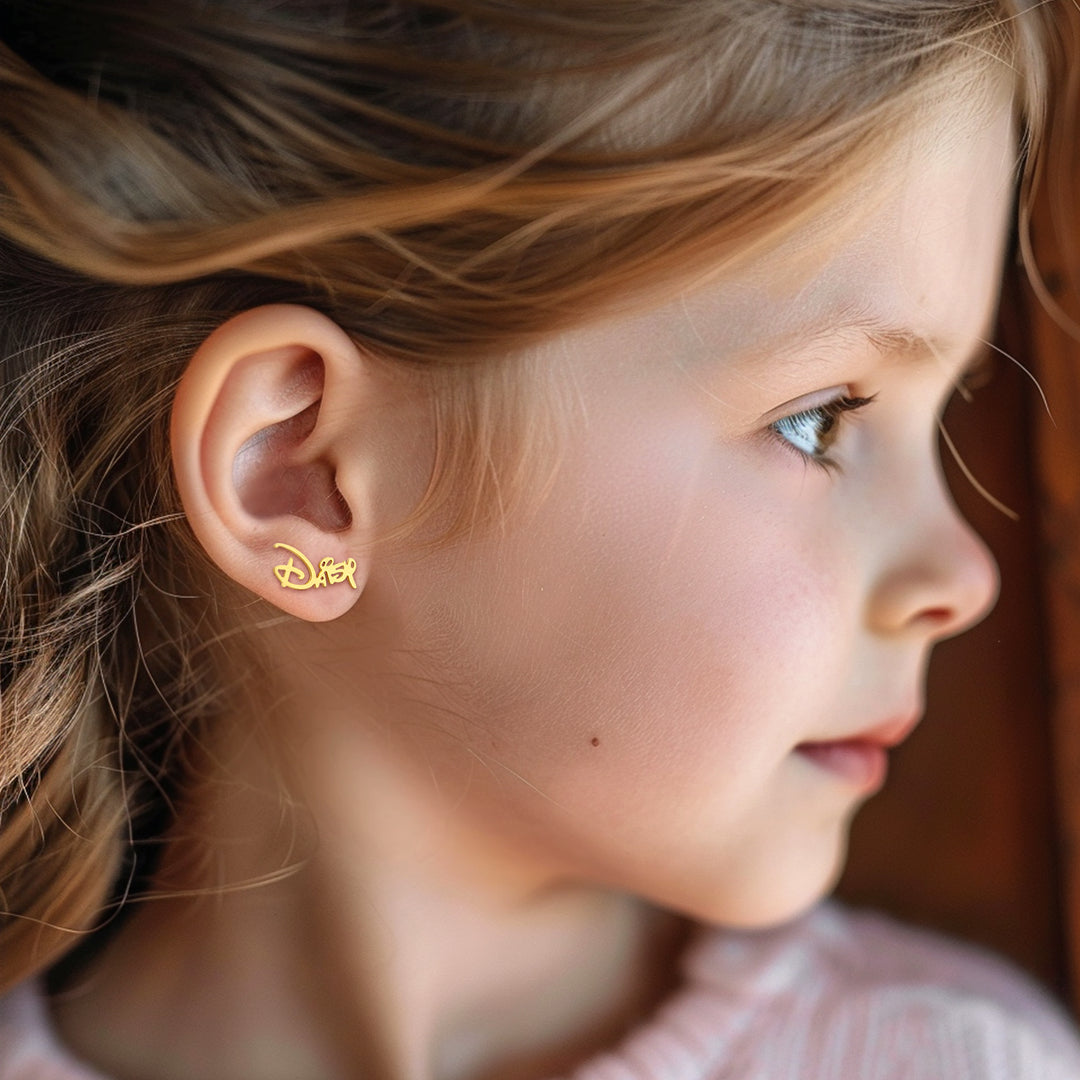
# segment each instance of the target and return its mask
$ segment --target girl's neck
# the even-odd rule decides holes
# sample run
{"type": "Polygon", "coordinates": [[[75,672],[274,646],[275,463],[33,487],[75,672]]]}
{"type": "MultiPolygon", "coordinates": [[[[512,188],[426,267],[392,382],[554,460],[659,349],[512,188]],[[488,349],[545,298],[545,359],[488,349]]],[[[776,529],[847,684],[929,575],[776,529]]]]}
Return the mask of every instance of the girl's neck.
{"type": "Polygon", "coordinates": [[[97,960],[60,995],[55,1011],[63,1039],[108,1075],[163,1080],[206,1076],[266,1080],[343,1076],[398,1080],[529,1080],[558,1073],[617,1039],[668,992],[684,928],[680,922],[623,895],[531,875],[452,820],[373,741],[336,734],[317,749],[314,738],[305,750],[306,803],[319,839],[305,851],[282,853],[280,808],[267,796],[251,746],[228,756],[229,785],[206,791],[182,820],[199,822],[199,845],[176,840],[161,867],[163,891],[183,890],[186,895],[142,904],[97,960]],[[287,864],[299,854],[298,869],[271,883],[237,888],[287,864]],[[235,779],[240,757],[248,762],[247,777],[235,779]]]}

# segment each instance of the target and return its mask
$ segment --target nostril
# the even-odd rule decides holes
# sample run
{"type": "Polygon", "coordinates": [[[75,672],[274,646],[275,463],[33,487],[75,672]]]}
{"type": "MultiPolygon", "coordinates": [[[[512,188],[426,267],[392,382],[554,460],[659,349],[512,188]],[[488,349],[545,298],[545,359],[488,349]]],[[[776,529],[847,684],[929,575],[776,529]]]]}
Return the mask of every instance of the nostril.
{"type": "Polygon", "coordinates": [[[936,623],[949,623],[955,620],[956,616],[956,612],[952,609],[947,607],[935,607],[924,610],[922,613],[923,618],[936,623]]]}

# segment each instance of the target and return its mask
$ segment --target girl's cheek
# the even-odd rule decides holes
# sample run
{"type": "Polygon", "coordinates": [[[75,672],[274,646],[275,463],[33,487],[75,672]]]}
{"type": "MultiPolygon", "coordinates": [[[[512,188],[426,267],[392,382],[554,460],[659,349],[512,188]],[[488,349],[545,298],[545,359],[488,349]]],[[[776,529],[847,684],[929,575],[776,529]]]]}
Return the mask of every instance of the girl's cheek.
{"type": "Polygon", "coordinates": [[[549,500],[546,515],[496,551],[476,553],[476,565],[489,570],[468,575],[477,588],[459,595],[458,631],[443,637],[452,650],[445,663],[464,677],[471,671],[481,700],[508,723],[525,717],[526,738],[549,736],[554,715],[581,727],[574,737],[590,742],[596,728],[614,727],[641,740],[651,731],[649,719],[668,709],[697,714],[704,707],[714,722],[725,722],[719,702],[738,703],[740,672],[763,678],[788,666],[788,651],[802,654],[832,605],[825,582],[811,574],[814,560],[803,535],[792,534],[790,517],[768,504],[753,476],[743,476],[728,462],[725,487],[710,474],[712,449],[688,459],[682,446],[650,471],[648,455],[635,469],[610,470],[605,478],[585,472],[549,500]]]}

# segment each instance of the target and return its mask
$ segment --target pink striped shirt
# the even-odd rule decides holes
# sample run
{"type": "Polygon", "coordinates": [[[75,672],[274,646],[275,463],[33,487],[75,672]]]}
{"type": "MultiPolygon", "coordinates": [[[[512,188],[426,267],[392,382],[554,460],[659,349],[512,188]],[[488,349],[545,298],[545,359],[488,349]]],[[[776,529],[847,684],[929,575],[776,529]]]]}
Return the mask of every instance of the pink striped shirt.
{"type": "MultiPolygon", "coordinates": [[[[751,933],[706,929],[684,957],[685,983],[650,1019],[617,1047],[580,1065],[568,1080],[1080,1080],[1080,1039],[1058,1005],[1012,967],[984,952],[866,913],[854,913],[827,903],[804,918],[777,930],[751,933]]],[[[42,997],[28,985],[0,1000],[0,1080],[107,1080],[64,1052],[50,1029],[42,997]]]]}

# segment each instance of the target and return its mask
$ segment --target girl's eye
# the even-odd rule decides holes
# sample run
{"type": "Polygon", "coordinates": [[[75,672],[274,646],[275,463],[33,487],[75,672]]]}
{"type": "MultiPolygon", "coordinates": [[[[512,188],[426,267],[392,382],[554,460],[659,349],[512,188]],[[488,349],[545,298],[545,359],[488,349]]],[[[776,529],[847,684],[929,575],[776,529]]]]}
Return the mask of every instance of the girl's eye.
{"type": "Polygon", "coordinates": [[[800,454],[804,458],[826,469],[835,468],[836,463],[828,455],[840,432],[843,417],[870,404],[875,399],[845,396],[782,418],[769,425],[769,431],[783,441],[784,445],[800,454]]]}

